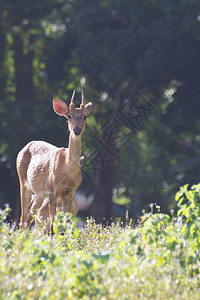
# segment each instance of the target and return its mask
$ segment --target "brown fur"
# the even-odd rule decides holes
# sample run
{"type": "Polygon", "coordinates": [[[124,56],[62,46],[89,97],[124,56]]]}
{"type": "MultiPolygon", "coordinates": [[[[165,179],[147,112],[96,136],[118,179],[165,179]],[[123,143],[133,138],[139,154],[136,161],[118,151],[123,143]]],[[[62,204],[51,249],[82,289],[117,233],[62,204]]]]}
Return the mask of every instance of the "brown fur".
{"type": "Polygon", "coordinates": [[[35,215],[36,224],[44,224],[50,216],[50,222],[48,227],[53,233],[53,223],[54,217],[57,211],[70,212],[75,216],[77,213],[77,204],[75,196],[75,192],[82,180],[81,170],[81,166],[83,159],[81,156],[81,135],[85,127],[86,122],[84,116],[86,116],[92,111],[92,104],[90,103],[79,108],[76,108],[70,105],[70,109],[62,100],[55,99],[53,104],[55,112],[68,118],[70,115],[69,124],[70,135],[69,140],[69,148],[59,148],[43,141],[33,141],[27,144],[19,153],[17,157],[17,170],[20,184],[21,204],[22,211],[20,221],[20,226],[24,228],[29,227],[33,215],[35,215]],[[77,125],[81,129],[80,133],[76,135],[74,129],[77,125]]]}

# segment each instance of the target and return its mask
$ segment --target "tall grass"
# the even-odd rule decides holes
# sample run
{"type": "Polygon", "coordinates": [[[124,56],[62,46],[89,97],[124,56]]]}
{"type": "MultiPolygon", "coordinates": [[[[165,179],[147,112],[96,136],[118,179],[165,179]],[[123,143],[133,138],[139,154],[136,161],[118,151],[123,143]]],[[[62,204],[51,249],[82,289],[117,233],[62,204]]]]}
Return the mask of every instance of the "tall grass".
{"type": "Polygon", "coordinates": [[[52,240],[39,229],[34,228],[30,231],[24,230],[17,230],[4,222],[9,209],[0,212],[0,299],[116,299],[200,299],[200,184],[193,186],[189,191],[187,184],[175,195],[178,207],[177,217],[162,214],[153,207],[149,213],[143,215],[138,224],[134,226],[130,223],[124,227],[120,221],[108,227],[96,224],[92,218],[87,219],[85,228],[81,230],[77,229],[76,219],[70,215],[61,213],[57,215],[54,228],[55,234],[52,240]]]}

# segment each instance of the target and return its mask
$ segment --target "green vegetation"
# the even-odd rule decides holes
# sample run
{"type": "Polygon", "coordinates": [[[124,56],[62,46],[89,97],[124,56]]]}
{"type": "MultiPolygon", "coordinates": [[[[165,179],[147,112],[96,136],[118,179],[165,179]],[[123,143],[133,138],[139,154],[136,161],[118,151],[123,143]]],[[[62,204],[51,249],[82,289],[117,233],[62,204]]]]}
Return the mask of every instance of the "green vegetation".
{"type": "Polygon", "coordinates": [[[52,110],[52,98],[57,97],[69,102],[74,87],[77,91],[75,102],[79,103],[81,89],[84,89],[85,100],[94,102],[94,110],[87,122],[86,130],[83,136],[83,154],[86,158],[86,163],[83,167],[83,182],[80,188],[87,195],[94,194],[94,203],[86,215],[93,215],[97,221],[113,216],[112,202],[125,205],[129,210],[129,215],[136,221],[143,209],[147,210],[150,202],[157,202],[165,213],[175,207],[174,194],[185,183],[193,184],[199,182],[200,140],[200,123],[199,119],[200,103],[200,58],[199,54],[200,44],[199,34],[200,30],[199,0],[162,1],[114,0],[74,0],[12,1],[0,0],[0,88],[1,92],[0,107],[0,208],[7,202],[12,208],[12,216],[16,222],[20,215],[20,205],[15,163],[17,154],[30,140],[43,140],[60,147],[66,147],[68,143],[64,118],[58,118],[52,110]],[[136,111],[140,116],[138,130],[120,117],[119,109],[135,92],[140,92],[144,97],[158,112],[157,116],[147,120],[140,109],[136,111]],[[111,136],[113,145],[107,145],[111,151],[114,144],[119,150],[114,157],[96,140],[95,135],[113,116],[122,125],[116,135],[111,136]],[[131,131],[132,137],[128,142],[122,145],[122,141],[131,131]],[[119,192],[123,190],[123,199],[119,201],[119,192]]]}
{"type": "Polygon", "coordinates": [[[0,294],[2,299],[160,299],[199,299],[200,282],[200,183],[189,190],[187,184],[175,195],[178,206],[177,216],[160,213],[159,205],[151,205],[151,212],[143,214],[136,226],[130,223],[125,226],[119,221],[107,228],[96,224],[93,219],[88,219],[85,228],[78,230],[75,218],[70,215],[58,214],[55,221],[55,234],[52,240],[38,229],[33,228],[30,232],[25,230],[17,230],[5,223],[6,214],[10,212],[8,208],[1,212],[0,223],[1,240],[0,249],[0,294]]]}

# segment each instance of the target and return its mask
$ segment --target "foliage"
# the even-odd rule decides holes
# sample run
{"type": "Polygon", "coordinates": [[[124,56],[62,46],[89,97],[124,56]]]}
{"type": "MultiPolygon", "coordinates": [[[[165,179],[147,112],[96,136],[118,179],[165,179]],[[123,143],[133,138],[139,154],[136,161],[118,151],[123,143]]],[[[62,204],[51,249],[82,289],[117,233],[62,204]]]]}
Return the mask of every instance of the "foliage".
{"type": "MultiPolygon", "coordinates": [[[[131,200],[129,212],[136,220],[143,208],[147,208],[150,202],[162,203],[162,208],[165,213],[175,206],[174,194],[177,189],[186,182],[193,183],[199,181],[200,131],[199,112],[200,108],[199,63],[199,1],[183,0],[176,3],[172,1],[135,1],[69,0],[29,1],[23,0],[19,2],[1,0],[0,25],[0,85],[1,89],[0,112],[0,206],[8,202],[12,207],[17,219],[19,215],[19,201],[17,197],[15,160],[19,150],[30,140],[44,140],[59,146],[67,146],[67,140],[64,136],[65,121],[56,118],[52,110],[51,98],[58,97],[68,101],[74,88],[78,90],[84,89],[86,101],[90,99],[94,102],[93,121],[90,117],[84,136],[85,143],[84,152],[85,157],[89,157],[88,168],[93,164],[92,155],[99,151],[104,156],[103,148],[94,144],[96,130],[106,123],[118,110],[120,105],[136,91],[142,92],[144,96],[158,111],[157,117],[149,121],[145,120],[137,132],[131,127],[133,136],[129,142],[123,146],[114,158],[107,155],[106,160],[111,160],[111,167],[95,165],[93,178],[81,187],[88,194],[95,193],[95,200],[100,192],[103,194],[96,206],[96,212],[111,210],[112,190],[122,186],[125,188],[124,197],[131,200]],[[94,178],[98,169],[104,173],[94,178]]],[[[86,165],[83,169],[87,175],[88,170],[86,165]]],[[[119,134],[117,143],[124,134],[119,134]]]]}
{"type": "MultiPolygon", "coordinates": [[[[86,226],[78,231],[75,219],[69,215],[59,214],[55,223],[55,234],[52,240],[38,229],[33,228],[30,232],[25,230],[17,230],[3,221],[1,217],[0,271],[1,282],[0,291],[2,299],[133,299],[199,299],[200,254],[199,249],[199,201],[199,184],[188,190],[187,186],[182,187],[175,197],[178,203],[178,218],[160,213],[158,206],[151,205],[151,211],[143,215],[136,227],[128,224],[124,227],[120,221],[108,227],[96,224],[92,218],[87,219],[86,226]]],[[[1,211],[1,216],[7,213],[1,211]]]]}

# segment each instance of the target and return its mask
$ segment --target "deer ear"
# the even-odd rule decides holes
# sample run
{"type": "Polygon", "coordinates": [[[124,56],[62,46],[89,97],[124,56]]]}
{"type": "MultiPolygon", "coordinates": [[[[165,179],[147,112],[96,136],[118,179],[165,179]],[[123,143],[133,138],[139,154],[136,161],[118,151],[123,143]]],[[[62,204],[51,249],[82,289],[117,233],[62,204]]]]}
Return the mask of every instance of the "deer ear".
{"type": "Polygon", "coordinates": [[[60,100],[61,99],[54,98],[53,101],[53,108],[56,113],[61,116],[64,116],[69,113],[69,109],[67,105],[64,101],[60,100]]]}
{"type": "Polygon", "coordinates": [[[93,106],[92,102],[90,102],[86,104],[85,107],[86,114],[88,114],[92,111],[93,107],[93,106]]]}

